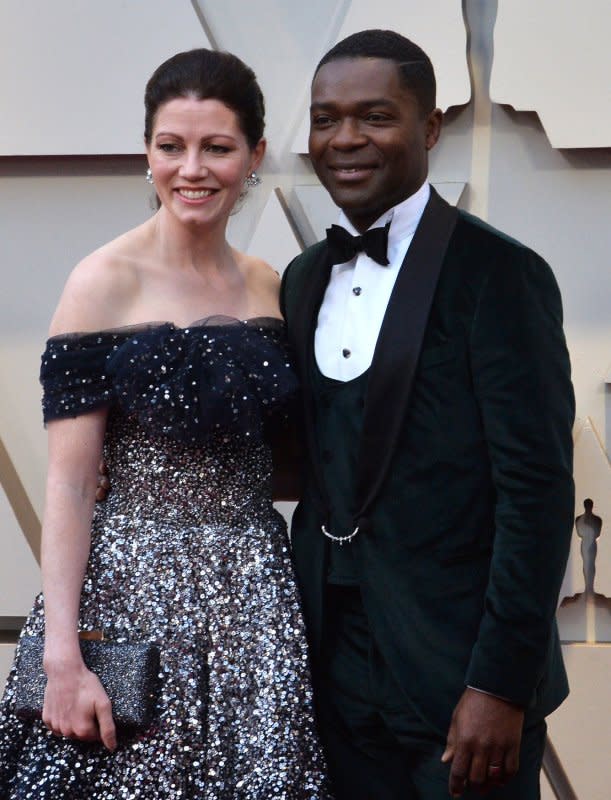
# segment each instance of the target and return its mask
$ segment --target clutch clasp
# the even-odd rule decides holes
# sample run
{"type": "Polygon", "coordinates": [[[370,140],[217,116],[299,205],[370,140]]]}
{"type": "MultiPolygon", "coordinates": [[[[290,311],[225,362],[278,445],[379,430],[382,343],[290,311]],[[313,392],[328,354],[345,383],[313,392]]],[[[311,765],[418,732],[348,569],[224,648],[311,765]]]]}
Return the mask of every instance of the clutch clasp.
{"type": "Polygon", "coordinates": [[[106,639],[104,631],[101,629],[97,630],[79,631],[79,639],[83,640],[98,641],[105,641],[106,639]]]}

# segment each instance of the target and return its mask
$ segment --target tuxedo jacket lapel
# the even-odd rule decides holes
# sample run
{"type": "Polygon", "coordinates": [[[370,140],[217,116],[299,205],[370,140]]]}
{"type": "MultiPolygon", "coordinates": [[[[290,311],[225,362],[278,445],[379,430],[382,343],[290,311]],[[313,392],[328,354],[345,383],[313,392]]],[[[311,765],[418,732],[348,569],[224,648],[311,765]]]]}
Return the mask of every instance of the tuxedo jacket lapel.
{"type": "Polygon", "coordinates": [[[369,376],[357,470],[356,495],[359,507],[356,516],[357,521],[365,518],[383,483],[393,457],[408,404],[425,330],[442,265],[458,214],[457,209],[449,205],[431,187],[431,195],[400,270],[386,312],[376,346],[369,376]]]}

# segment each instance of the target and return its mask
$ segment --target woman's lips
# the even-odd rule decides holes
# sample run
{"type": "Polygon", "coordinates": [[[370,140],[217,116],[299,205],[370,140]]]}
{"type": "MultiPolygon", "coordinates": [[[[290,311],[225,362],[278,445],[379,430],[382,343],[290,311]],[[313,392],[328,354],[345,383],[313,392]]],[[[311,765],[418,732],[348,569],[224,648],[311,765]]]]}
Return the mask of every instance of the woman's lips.
{"type": "Polygon", "coordinates": [[[174,190],[182,202],[188,205],[201,205],[207,203],[214,194],[218,191],[214,189],[196,189],[178,188],[174,190]]]}
{"type": "Polygon", "coordinates": [[[202,199],[206,197],[211,196],[215,191],[211,189],[202,189],[198,190],[188,189],[179,189],[175,190],[183,197],[187,199],[193,200],[202,199]]]}

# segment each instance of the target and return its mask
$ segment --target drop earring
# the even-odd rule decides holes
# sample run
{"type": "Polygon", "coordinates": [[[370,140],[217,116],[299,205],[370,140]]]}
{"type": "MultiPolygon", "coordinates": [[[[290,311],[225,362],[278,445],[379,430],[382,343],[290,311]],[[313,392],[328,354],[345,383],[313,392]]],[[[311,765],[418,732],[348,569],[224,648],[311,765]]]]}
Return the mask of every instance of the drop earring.
{"type": "Polygon", "coordinates": [[[146,172],[145,177],[146,181],[150,184],[154,183],[152,172],[150,167],[149,167],[146,172]]]}
{"type": "Polygon", "coordinates": [[[248,175],[245,179],[245,183],[248,188],[253,188],[257,186],[261,183],[261,179],[254,170],[253,172],[248,175]]]}

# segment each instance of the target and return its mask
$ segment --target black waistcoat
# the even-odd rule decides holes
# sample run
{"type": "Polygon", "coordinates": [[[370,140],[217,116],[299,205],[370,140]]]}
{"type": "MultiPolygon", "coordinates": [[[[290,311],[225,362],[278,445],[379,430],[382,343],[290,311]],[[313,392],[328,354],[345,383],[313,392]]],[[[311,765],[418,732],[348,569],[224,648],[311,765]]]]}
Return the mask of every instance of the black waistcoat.
{"type": "MultiPolygon", "coordinates": [[[[314,386],[317,443],[322,465],[323,477],[330,506],[328,529],[334,536],[348,536],[354,528],[356,469],[362,426],[365,396],[368,377],[368,370],[351,381],[343,382],[324,376],[315,363],[312,368],[312,378],[314,386]]],[[[352,543],[339,544],[328,540],[327,582],[344,585],[357,585],[359,581],[358,570],[355,562],[352,543]]]]}

